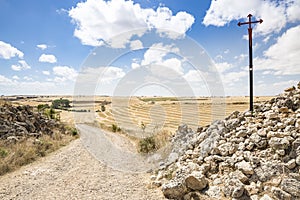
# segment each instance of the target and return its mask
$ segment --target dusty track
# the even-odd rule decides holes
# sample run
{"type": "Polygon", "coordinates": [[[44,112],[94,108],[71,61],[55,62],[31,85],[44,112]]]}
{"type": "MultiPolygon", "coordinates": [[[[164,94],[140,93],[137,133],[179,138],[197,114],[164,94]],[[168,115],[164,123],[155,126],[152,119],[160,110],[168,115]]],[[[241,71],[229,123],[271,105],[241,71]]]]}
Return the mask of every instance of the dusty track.
{"type": "Polygon", "coordinates": [[[83,145],[81,140],[79,139],[69,145],[50,155],[20,169],[12,173],[0,177],[0,199],[88,199],[99,199],[103,200],[116,199],[137,199],[141,200],[150,199],[156,200],[165,199],[159,189],[149,189],[148,184],[149,180],[149,175],[145,173],[132,173],[119,171],[106,166],[94,158],[86,149],[83,145]]]}

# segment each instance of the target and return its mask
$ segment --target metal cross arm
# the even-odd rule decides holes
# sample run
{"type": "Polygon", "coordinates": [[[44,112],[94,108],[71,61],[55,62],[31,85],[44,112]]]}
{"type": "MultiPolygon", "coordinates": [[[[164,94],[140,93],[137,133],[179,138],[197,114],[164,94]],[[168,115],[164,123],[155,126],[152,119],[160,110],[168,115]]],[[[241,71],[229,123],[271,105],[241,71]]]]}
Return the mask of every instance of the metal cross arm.
{"type": "Polygon", "coordinates": [[[249,40],[249,67],[250,91],[250,111],[253,112],[253,61],[252,44],[252,29],[251,24],[257,23],[261,23],[264,21],[261,19],[257,21],[251,21],[251,19],[252,15],[250,13],[247,17],[249,18],[249,21],[247,22],[238,22],[238,26],[244,25],[248,24],[249,26],[248,30],[249,40]]]}
{"type": "Polygon", "coordinates": [[[252,25],[250,24],[256,23],[260,23],[260,24],[264,21],[261,19],[257,21],[251,21],[251,19],[252,15],[250,13],[247,17],[249,18],[249,22],[238,22],[238,26],[245,25],[245,24],[249,24],[250,27],[252,25]]]}

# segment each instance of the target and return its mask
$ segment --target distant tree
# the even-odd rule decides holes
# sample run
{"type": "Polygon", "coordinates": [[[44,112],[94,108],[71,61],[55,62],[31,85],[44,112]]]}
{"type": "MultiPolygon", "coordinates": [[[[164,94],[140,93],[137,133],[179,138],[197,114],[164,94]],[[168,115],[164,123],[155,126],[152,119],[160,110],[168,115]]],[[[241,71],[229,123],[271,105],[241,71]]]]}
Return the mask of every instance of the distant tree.
{"type": "Polygon", "coordinates": [[[70,101],[67,99],[59,98],[61,99],[56,99],[52,101],[52,105],[51,107],[55,109],[68,108],[72,107],[70,105],[70,101]]]}

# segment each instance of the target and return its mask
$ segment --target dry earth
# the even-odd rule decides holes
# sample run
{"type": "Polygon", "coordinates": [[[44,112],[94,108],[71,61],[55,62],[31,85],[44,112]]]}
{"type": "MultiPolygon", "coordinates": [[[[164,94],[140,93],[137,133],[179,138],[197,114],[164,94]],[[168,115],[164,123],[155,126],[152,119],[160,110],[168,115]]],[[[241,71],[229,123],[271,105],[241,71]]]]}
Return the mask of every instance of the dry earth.
{"type": "Polygon", "coordinates": [[[99,199],[103,200],[107,199],[151,199],[155,200],[164,199],[160,189],[150,189],[148,185],[150,179],[148,174],[144,173],[137,173],[121,172],[110,168],[101,163],[92,156],[84,147],[80,139],[79,139],[47,157],[43,158],[36,162],[26,166],[12,173],[0,177],[0,199],[4,200],[7,199],[99,199]]]}

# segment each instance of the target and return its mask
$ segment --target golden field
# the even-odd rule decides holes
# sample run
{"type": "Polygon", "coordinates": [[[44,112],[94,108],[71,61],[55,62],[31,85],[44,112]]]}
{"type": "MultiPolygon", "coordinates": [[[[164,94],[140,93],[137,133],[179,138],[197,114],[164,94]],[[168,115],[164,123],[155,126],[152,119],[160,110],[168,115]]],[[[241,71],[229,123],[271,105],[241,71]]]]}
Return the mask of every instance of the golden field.
{"type": "MultiPolygon", "coordinates": [[[[145,132],[152,132],[156,129],[164,129],[172,132],[176,130],[179,125],[185,123],[193,128],[210,124],[214,119],[222,119],[234,111],[246,111],[249,107],[249,97],[228,97],[220,98],[200,97],[194,98],[184,97],[180,98],[172,97],[109,97],[98,96],[84,97],[61,96],[37,96],[30,98],[21,98],[11,101],[15,104],[19,104],[35,106],[46,103],[50,105],[52,100],[62,98],[66,98],[73,102],[72,110],[85,110],[89,112],[76,112],[59,110],[61,118],[61,121],[69,124],[89,122],[98,122],[104,128],[110,127],[114,124],[121,128],[124,132],[130,132],[141,131],[141,124],[145,125],[145,132]],[[101,111],[101,105],[105,105],[105,111],[101,111]]],[[[260,103],[271,99],[273,97],[267,96],[254,97],[254,103],[260,103]]],[[[17,97],[4,97],[7,99],[13,99],[17,97]]]]}

